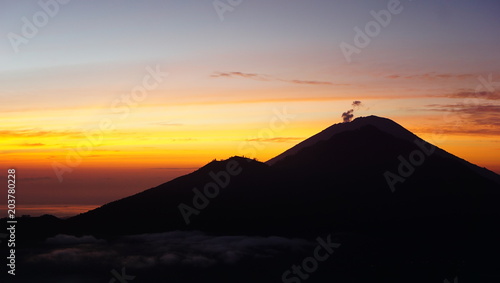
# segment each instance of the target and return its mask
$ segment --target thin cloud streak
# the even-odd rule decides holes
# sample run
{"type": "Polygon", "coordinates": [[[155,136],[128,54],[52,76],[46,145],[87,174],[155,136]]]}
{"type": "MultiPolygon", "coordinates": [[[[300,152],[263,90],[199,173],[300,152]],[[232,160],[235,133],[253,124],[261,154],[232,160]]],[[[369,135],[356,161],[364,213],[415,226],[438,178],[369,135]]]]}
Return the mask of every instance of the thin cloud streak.
{"type": "Polygon", "coordinates": [[[180,123],[164,122],[156,122],[158,123],[153,123],[154,125],[169,126],[182,126],[185,124],[180,123]]]}
{"type": "Polygon", "coordinates": [[[263,75],[251,73],[233,72],[216,72],[210,76],[216,78],[222,77],[226,77],[230,78],[237,77],[247,78],[264,81],[269,81],[268,77],[267,75],[263,75]]]}
{"type": "MultiPolygon", "coordinates": [[[[500,129],[479,128],[471,129],[467,127],[457,127],[452,125],[448,127],[444,126],[439,126],[439,134],[444,135],[460,135],[481,136],[496,136],[500,135],[500,129]]],[[[428,127],[426,128],[418,128],[412,129],[412,132],[419,134],[423,133],[432,134],[436,134],[436,127],[428,127]]]]}
{"type": "MultiPolygon", "coordinates": [[[[445,127],[441,130],[445,133],[488,135],[500,135],[500,105],[490,104],[470,104],[461,103],[457,104],[430,104],[425,106],[428,107],[420,110],[429,111],[448,112],[446,120],[450,121],[455,126],[445,127]]],[[[436,129],[432,130],[435,132],[436,129]]]]}
{"type": "MultiPolygon", "coordinates": [[[[309,97],[303,96],[305,97],[275,97],[277,98],[268,97],[259,99],[237,100],[223,100],[201,101],[195,101],[177,102],[173,104],[152,104],[142,106],[144,107],[163,107],[168,106],[172,107],[175,106],[198,105],[206,106],[211,105],[243,104],[273,103],[289,103],[312,102],[340,101],[352,100],[352,96],[333,96],[327,97],[323,96],[309,97]]],[[[361,97],[365,100],[381,100],[385,99],[396,100],[401,100],[419,98],[424,98],[437,97],[439,96],[423,95],[410,95],[406,96],[382,95],[372,96],[361,97]]]]}
{"type": "Polygon", "coordinates": [[[500,91],[489,92],[487,91],[476,92],[472,91],[463,91],[452,94],[450,94],[445,97],[454,98],[473,98],[489,100],[500,100],[500,91]]]}
{"type": "Polygon", "coordinates": [[[238,77],[256,80],[261,81],[280,81],[294,84],[309,85],[320,85],[343,86],[347,86],[351,84],[339,84],[330,82],[322,81],[303,80],[293,79],[293,80],[277,78],[268,75],[262,74],[251,73],[233,72],[216,72],[209,77],[218,78],[222,77],[231,78],[238,77]]]}
{"type": "Polygon", "coordinates": [[[442,73],[431,72],[427,73],[410,75],[396,74],[388,75],[384,76],[385,78],[392,79],[406,79],[427,80],[434,80],[443,79],[441,80],[456,79],[461,80],[466,79],[477,78],[477,74],[456,74],[442,73]]]}
{"type": "Polygon", "coordinates": [[[245,141],[256,142],[275,142],[279,143],[286,142],[291,142],[299,140],[303,140],[306,138],[300,137],[276,137],[274,138],[258,138],[248,139],[245,141]]]}
{"type": "Polygon", "coordinates": [[[500,105],[490,104],[470,104],[460,103],[458,104],[430,104],[426,106],[431,108],[427,110],[437,111],[456,112],[464,112],[469,114],[486,113],[500,114],[500,105]]]}
{"type": "Polygon", "coordinates": [[[73,136],[77,136],[82,134],[82,132],[70,131],[44,131],[31,129],[27,129],[25,130],[6,130],[0,131],[0,137],[4,138],[9,137],[19,137],[23,138],[32,137],[50,137],[73,136]]]}
{"type": "Polygon", "coordinates": [[[20,144],[17,146],[28,147],[34,147],[45,146],[45,144],[43,143],[23,143],[25,144],[20,144]]]}

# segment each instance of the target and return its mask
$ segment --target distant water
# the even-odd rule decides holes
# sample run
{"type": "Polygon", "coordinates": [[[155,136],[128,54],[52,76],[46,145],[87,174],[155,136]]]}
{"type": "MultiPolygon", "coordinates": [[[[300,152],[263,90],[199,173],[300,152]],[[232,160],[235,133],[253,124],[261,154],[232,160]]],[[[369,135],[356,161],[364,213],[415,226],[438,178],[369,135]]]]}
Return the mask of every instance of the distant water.
{"type": "MultiPolygon", "coordinates": [[[[16,217],[20,217],[23,215],[29,215],[33,217],[42,215],[46,214],[50,214],[60,218],[66,218],[72,216],[77,215],[96,208],[101,205],[18,205],[16,208],[16,217]]],[[[0,217],[6,217],[7,210],[2,209],[0,217]]]]}

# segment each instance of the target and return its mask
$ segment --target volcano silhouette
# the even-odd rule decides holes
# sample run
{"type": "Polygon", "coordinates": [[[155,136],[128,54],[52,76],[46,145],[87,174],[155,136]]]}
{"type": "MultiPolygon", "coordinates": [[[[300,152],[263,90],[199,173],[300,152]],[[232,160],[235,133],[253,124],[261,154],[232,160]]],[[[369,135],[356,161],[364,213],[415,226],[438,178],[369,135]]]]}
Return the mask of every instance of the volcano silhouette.
{"type": "Polygon", "coordinates": [[[499,212],[498,207],[500,180],[498,175],[488,170],[469,163],[421,140],[416,136],[391,120],[374,116],[356,118],[350,123],[335,124],[265,163],[240,157],[233,157],[223,161],[214,161],[191,173],[137,194],[108,204],[67,220],[67,233],[105,235],[146,233],[179,230],[196,230],[227,234],[306,236],[341,229],[371,229],[375,227],[390,226],[396,222],[423,221],[431,216],[436,222],[455,217],[458,222],[466,214],[469,218],[477,215],[477,221],[485,221],[480,215],[491,216],[499,212]],[[234,175],[227,173],[227,166],[233,167],[234,175]],[[207,197],[203,188],[210,183],[207,197]]]}

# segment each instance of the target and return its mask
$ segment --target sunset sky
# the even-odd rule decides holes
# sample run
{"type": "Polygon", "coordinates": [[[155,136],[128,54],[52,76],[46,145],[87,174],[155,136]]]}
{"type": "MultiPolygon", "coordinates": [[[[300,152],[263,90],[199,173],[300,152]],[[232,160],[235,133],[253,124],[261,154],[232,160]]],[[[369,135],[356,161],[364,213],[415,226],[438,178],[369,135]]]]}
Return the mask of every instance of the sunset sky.
{"type": "Polygon", "coordinates": [[[265,161],[332,124],[341,122],[341,113],[351,108],[353,100],[362,101],[362,105],[354,110],[355,117],[373,115],[390,118],[425,139],[449,152],[500,174],[500,3],[496,0],[463,0],[401,1],[389,20],[365,45],[347,59],[341,48],[342,43],[355,46],[356,27],[362,30],[375,18],[372,14],[388,9],[388,0],[353,1],[349,0],[243,0],[239,5],[231,6],[237,0],[216,2],[194,0],[150,1],[70,1],[40,0],[52,4],[49,17],[38,1],[3,1],[0,11],[0,24],[3,36],[0,42],[0,164],[4,185],[7,168],[16,168],[19,206],[33,207],[39,205],[98,205],[142,191],[194,170],[216,158],[224,159],[234,155],[244,155],[265,161]],[[69,169],[62,174],[55,173],[62,168],[69,169]],[[28,21],[37,31],[26,27],[28,21]]]}

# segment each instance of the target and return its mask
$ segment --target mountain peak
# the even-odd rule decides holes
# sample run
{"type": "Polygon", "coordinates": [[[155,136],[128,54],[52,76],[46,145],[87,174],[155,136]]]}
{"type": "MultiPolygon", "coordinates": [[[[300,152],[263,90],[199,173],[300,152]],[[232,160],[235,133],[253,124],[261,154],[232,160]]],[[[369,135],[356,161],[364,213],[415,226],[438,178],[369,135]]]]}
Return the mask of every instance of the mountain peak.
{"type": "Polygon", "coordinates": [[[288,156],[293,155],[302,149],[313,145],[320,141],[326,140],[337,134],[348,131],[352,131],[368,125],[374,126],[380,130],[400,139],[409,140],[413,141],[413,140],[418,137],[395,122],[387,118],[370,115],[372,116],[359,117],[350,122],[337,123],[329,127],[317,134],[301,142],[288,150],[266,162],[269,166],[288,156]]]}
{"type": "Polygon", "coordinates": [[[261,167],[263,166],[266,167],[268,166],[261,162],[254,159],[250,159],[245,157],[239,156],[232,156],[231,158],[219,160],[215,159],[198,169],[198,171],[218,171],[223,170],[231,163],[236,165],[244,169],[246,168],[261,167]]]}

